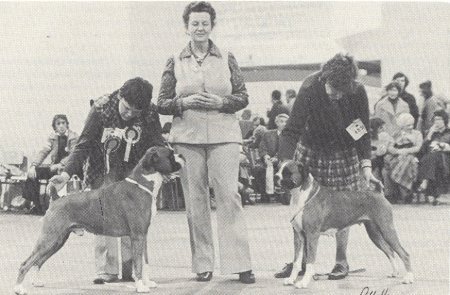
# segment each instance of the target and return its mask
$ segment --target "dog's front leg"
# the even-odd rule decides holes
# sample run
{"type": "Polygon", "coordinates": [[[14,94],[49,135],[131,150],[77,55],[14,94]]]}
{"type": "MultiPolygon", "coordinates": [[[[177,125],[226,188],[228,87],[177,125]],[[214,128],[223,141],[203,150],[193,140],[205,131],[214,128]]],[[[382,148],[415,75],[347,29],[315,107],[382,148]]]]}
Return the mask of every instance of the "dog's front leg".
{"type": "Polygon", "coordinates": [[[150,293],[150,288],[144,284],[142,277],[143,259],[143,253],[145,242],[145,235],[140,235],[138,236],[131,237],[132,257],[136,282],[136,291],[139,293],[150,293]]]}
{"type": "Polygon", "coordinates": [[[304,246],[304,239],[301,233],[294,227],[294,257],[293,266],[290,277],[286,278],[284,281],[284,285],[293,285],[295,282],[298,276],[298,274],[302,266],[302,261],[304,258],[302,254],[302,249],[304,246]]]}
{"type": "Polygon", "coordinates": [[[317,252],[318,242],[320,235],[320,231],[310,234],[306,234],[305,239],[306,237],[306,258],[305,256],[306,268],[305,274],[302,279],[302,280],[296,283],[295,286],[297,288],[307,288],[311,280],[315,274],[315,267],[314,267],[316,252],[317,252]]]}

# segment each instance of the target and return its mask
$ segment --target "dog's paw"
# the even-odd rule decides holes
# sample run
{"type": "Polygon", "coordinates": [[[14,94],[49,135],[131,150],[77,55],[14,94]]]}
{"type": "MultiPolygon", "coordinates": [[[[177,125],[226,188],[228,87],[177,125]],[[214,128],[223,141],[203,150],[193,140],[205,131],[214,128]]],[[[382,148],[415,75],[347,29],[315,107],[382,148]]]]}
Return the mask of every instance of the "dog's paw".
{"type": "Polygon", "coordinates": [[[17,284],[14,288],[14,290],[15,294],[19,295],[23,295],[27,294],[27,292],[25,288],[24,288],[22,284],[18,285],[17,284]]]}
{"type": "Polygon", "coordinates": [[[284,285],[294,285],[295,282],[294,279],[293,279],[289,277],[287,278],[285,278],[284,283],[284,285]]]}
{"type": "Polygon", "coordinates": [[[414,281],[414,276],[412,272],[408,272],[404,277],[402,281],[403,284],[412,284],[414,281]]]}
{"type": "Polygon", "coordinates": [[[157,288],[158,286],[156,282],[151,280],[147,278],[145,278],[143,279],[144,285],[145,285],[149,287],[150,288],[157,288]]]}
{"type": "Polygon", "coordinates": [[[35,287],[44,287],[44,282],[42,280],[38,279],[34,279],[32,282],[32,285],[35,287]]]}
{"type": "Polygon", "coordinates": [[[308,287],[308,282],[304,282],[306,281],[302,279],[302,280],[297,282],[294,286],[299,289],[309,288],[308,287]]]}
{"type": "Polygon", "coordinates": [[[145,285],[143,281],[141,280],[137,280],[136,283],[136,292],[139,293],[150,293],[150,287],[145,285]]]}

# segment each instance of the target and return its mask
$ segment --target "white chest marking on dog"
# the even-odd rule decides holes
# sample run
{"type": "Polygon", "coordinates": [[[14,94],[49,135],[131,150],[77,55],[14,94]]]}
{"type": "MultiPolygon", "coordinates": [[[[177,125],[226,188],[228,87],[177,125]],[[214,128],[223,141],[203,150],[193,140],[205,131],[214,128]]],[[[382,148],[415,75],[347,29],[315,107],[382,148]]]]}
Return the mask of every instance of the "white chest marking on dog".
{"type": "MultiPolygon", "coordinates": [[[[291,203],[290,207],[291,211],[291,222],[294,227],[300,231],[302,228],[302,220],[303,210],[307,203],[308,197],[309,197],[314,186],[313,183],[314,177],[309,173],[307,184],[308,182],[309,186],[307,189],[303,190],[303,186],[291,190],[291,203]]],[[[313,198],[318,194],[320,190],[320,185],[317,190],[314,194],[309,200],[313,198]]]]}
{"type": "Polygon", "coordinates": [[[157,172],[158,173],[154,173],[146,175],[141,175],[148,181],[153,181],[154,183],[154,187],[153,191],[152,191],[143,185],[132,179],[128,178],[124,179],[127,181],[136,185],[141,189],[145,191],[150,194],[152,198],[152,202],[151,209],[152,217],[156,215],[157,211],[156,201],[157,195],[162,184],[163,180],[163,178],[161,174],[157,172]]]}

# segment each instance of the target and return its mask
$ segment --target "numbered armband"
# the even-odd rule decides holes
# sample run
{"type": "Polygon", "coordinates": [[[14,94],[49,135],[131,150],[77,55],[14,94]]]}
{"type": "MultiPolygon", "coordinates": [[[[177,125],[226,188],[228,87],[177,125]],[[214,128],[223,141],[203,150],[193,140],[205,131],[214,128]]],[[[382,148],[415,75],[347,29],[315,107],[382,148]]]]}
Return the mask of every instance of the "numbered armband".
{"type": "Polygon", "coordinates": [[[346,128],[346,130],[355,141],[359,140],[362,136],[368,133],[366,128],[364,124],[360,118],[359,118],[355,120],[346,128]]]}

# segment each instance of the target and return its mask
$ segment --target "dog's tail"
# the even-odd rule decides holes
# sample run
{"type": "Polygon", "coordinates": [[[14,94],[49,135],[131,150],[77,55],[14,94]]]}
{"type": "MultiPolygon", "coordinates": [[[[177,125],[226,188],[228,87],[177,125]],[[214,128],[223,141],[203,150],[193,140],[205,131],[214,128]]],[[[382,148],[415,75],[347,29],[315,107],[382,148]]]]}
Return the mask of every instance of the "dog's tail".
{"type": "Polygon", "coordinates": [[[46,191],[47,195],[54,201],[60,198],[60,196],[59,196],[56,188],[54,184],[50,182],[47,186],[46,191]]]}

